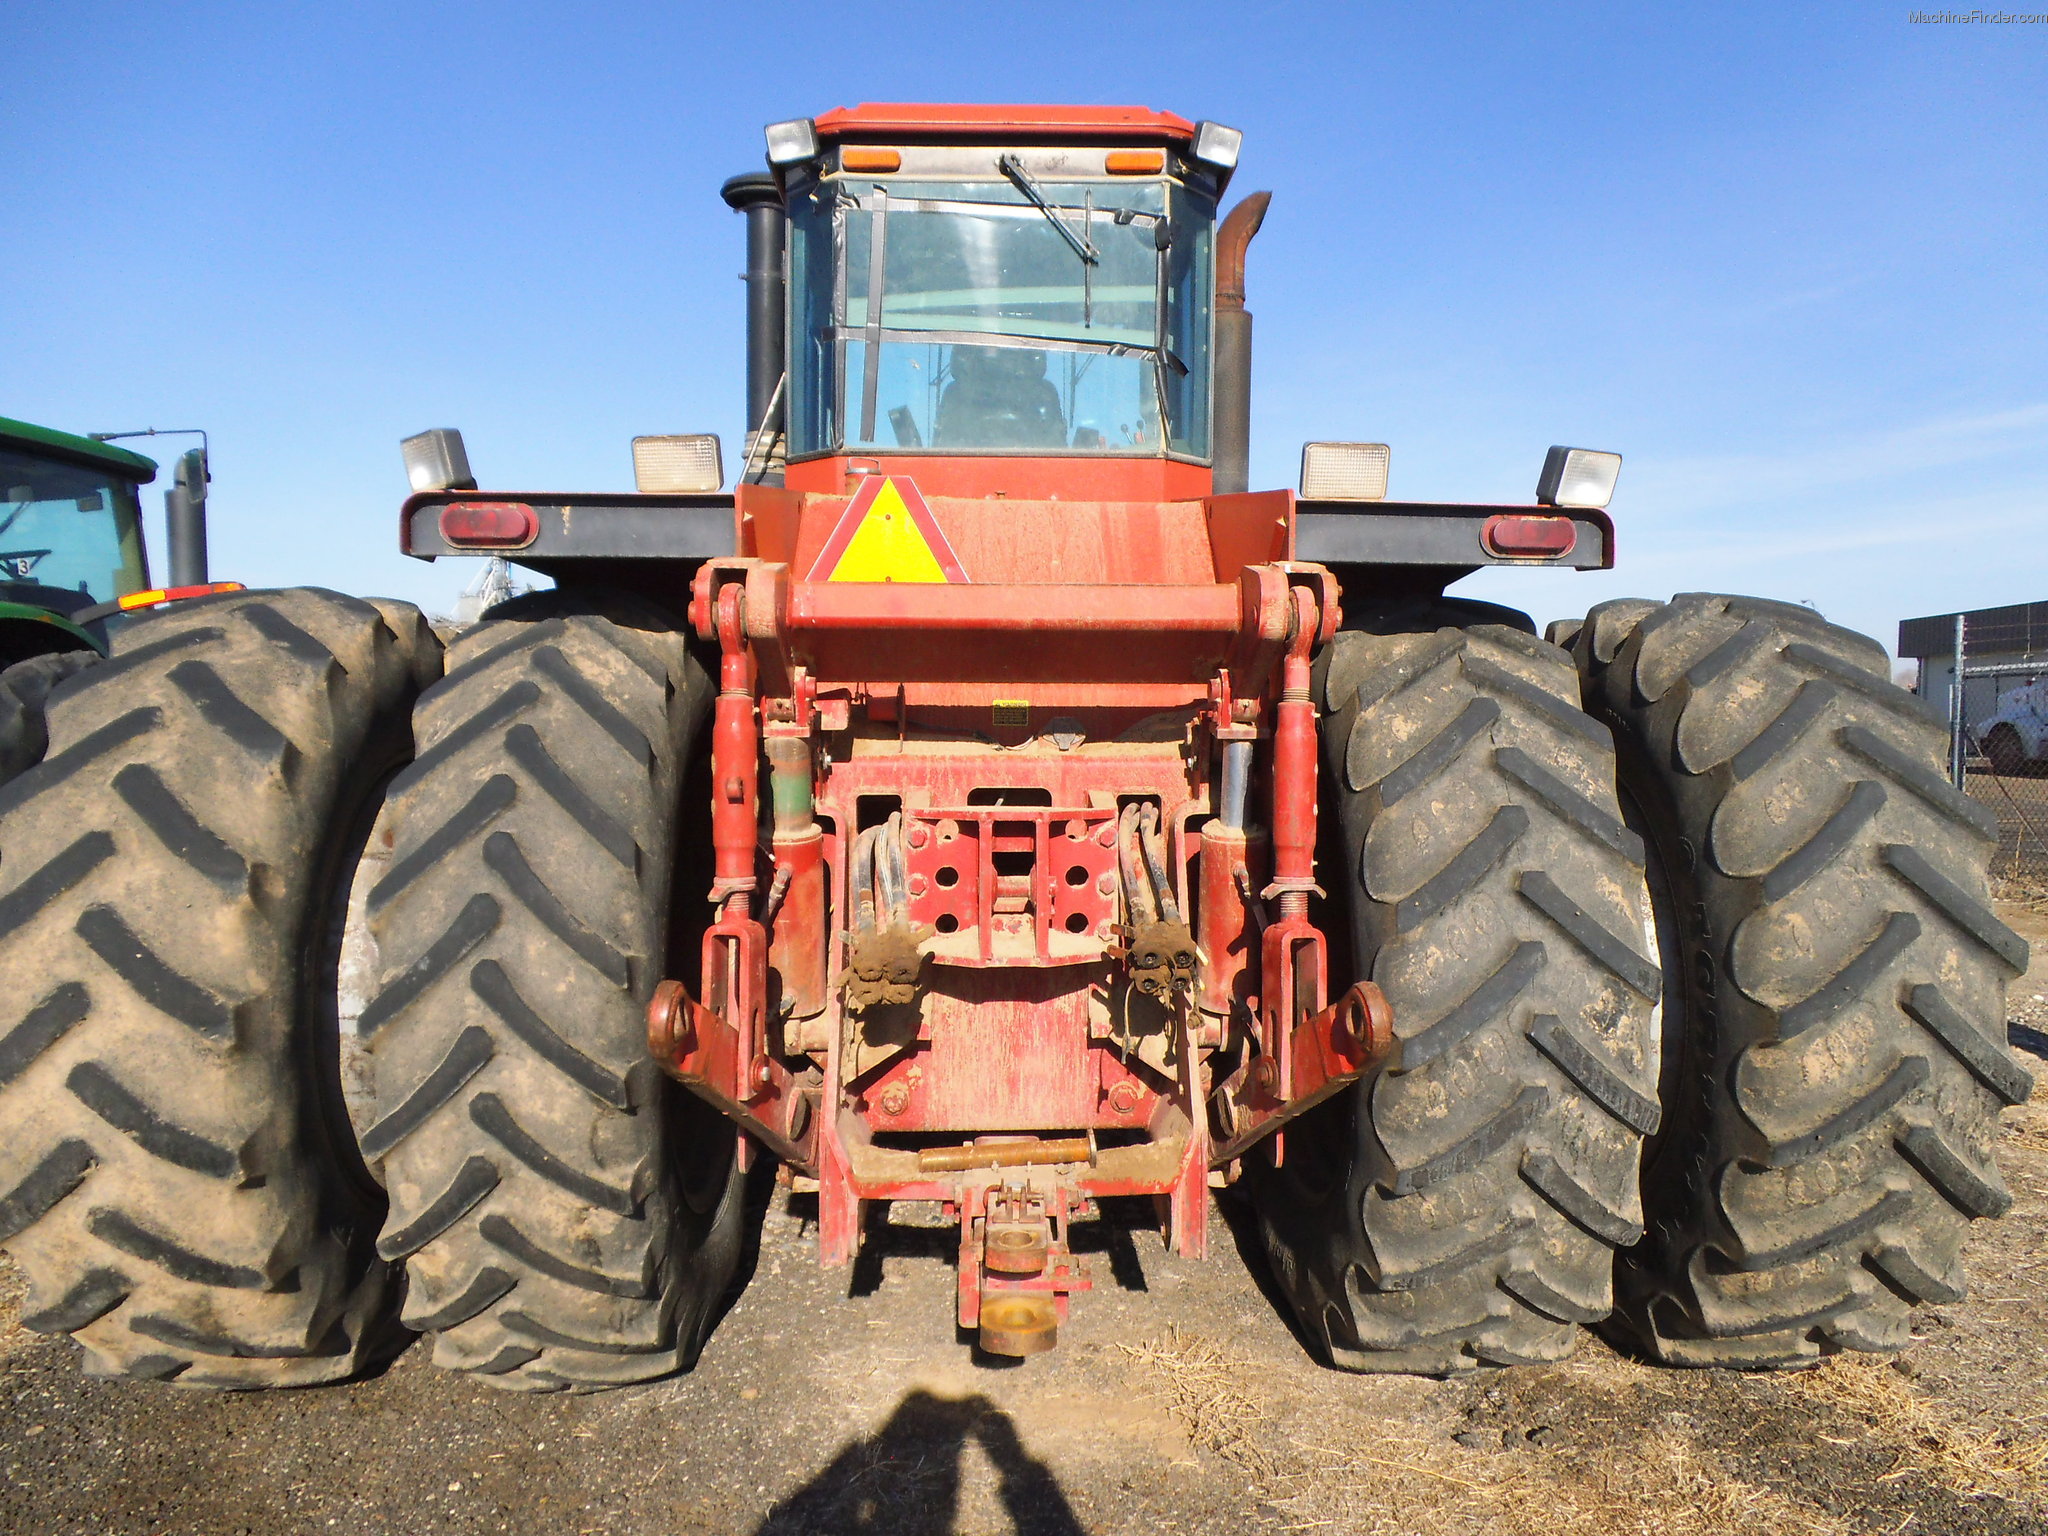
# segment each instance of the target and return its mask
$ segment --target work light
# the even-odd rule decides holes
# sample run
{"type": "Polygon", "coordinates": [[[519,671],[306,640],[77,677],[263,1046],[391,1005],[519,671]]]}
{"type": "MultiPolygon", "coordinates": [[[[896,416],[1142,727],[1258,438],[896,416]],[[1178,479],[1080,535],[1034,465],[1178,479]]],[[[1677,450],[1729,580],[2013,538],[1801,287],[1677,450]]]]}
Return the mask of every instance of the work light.
{"type": "Polygon", "coordinates": [[[1299,492],[1304,499],[1353,501],[1385,499],[1388,484],[1390,449],[1385,443],[1311,442],[1303,446],[1299,492]]]}
{"type": "Polygon", "coordinates": [[[1549,449],[1536,493],[1536,500],[1542,505],[1589,509],[1604,509],[1613,495],[1621,463],[1620,454],[1554,445],[1549,449]]]}
{"type": "Polygon", "coordinates": [[[415,492],[476,488],[477,483],[471,472],[461,433],[455,429],[433,429],[401,440],[401,450],[411,488],[415,492]]]}
{"type": "Polygon", "coordinates": [[[1205,121],[1197,124],[1191,151],[1194,158],[1219,169],[1228,170],[1234,169],[1238,162],[1242,140],[1242,131],[1215,122],[1205,121]]]}
{"type": "Polygon", "coordinates": [[[791,166],[814,159],[821,153],[814,122],[808,118],[768,124],[765,130],[768,161],[777,166],[791,166]]]}
{"type": "Polygon", "coordinates": [[[638,436],[632,441],[636,487],[643,494],[716,492],[723,483],[720,439],[713,434],[638,436]]]}

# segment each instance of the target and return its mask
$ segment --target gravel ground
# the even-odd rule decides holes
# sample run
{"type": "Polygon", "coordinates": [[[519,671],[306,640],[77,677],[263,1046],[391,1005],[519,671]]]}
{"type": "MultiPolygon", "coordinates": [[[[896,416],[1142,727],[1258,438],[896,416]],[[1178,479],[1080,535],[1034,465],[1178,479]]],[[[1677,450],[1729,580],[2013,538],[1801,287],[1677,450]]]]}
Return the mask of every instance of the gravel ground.
{"type": "Polygon", "coordinates": [[[906,1224],[849,1277],[817,1268],[807,1201],[763,1188],[755,1272],[689,1378],[584,1398],[516,1398],[434,1370],[416,1349],[378,1378],[340,1388],[235,1397],[88,1380],[69,1345],[18,1328],[19,1277],[0,1260],[0,1532],[380,1535],[426,1533],[890,1533],[894,1536],[1115,1533],[1579,1533],[2030,1533],[2048,1524],[2048,918],[2016,907],[2006,913],[2045,957],[2014,991],[2012,1034],[2044,1086],[2008,1119],[2002,1165],[2017,1201],[2008,1219],[1977,1229],[1969,1300],[1922,1311],[1919,1342],[1894,1364],[1847,1358],[1804,1373],[1757,1377],[1648,1368],[1590,1338],[1573,1361],[1452,1382],[1337,1376],[1308,1361],[1222,1218],[1208,1263],[1176,1261],[1150,1232],[1111,1227],[1091,1259],[1096,1280],[1052,1355],[1008,1366],[977,1363],[953,1338],[950,1232],[906,1224]]]}

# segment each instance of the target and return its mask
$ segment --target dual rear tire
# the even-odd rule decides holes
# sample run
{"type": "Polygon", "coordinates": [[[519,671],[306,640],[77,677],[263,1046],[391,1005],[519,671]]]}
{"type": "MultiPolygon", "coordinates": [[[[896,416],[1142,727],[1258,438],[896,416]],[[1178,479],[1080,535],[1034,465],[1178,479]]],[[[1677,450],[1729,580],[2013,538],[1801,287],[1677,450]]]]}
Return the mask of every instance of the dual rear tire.
{"type": "Polygon", "coordinates": [[[0,1096],[0,1238],[30,1279],[24,1323],[78,1340],[94,1373],[242,1389],[342,1380],[426,1332],[438,1363],[528,1391],[601,1386],[653,1378],[690,1365],[739,1260],[742,1170],[733,1128],[662,1078],[645,1049],[645,1004],[667,961],[683,776],[711,689],[673,624],[636,606],[539,594],[465,633],[448,659],[416,609],[294,590],[195,600],[129,632],[113,658],[47,690],[47,748],[0,795],[0,1096]]]}
{"type": "Polygon", "coordinates": [[[1552,633],[1568,651],[1445,609],[1338,638],[1322,660],[1327,804],[1339,808],[1324,859],[1331,931],[1349,928],[1355,972],[1379,982],[1395,1008],[1397,1050],[1377,1077],[1290,1129],[1283,1167],[1263,1171],[1257,1208],[1276,1276],[1314,1348],[1346,1369],[1449,1371],[1563,1354],[1589,1322],[1664,1363],[1761,1367],[1803,1364],[1835,1350],[1901,1348],[1915,1302],[1959,1298],[1967,1226],[2008,1206],[1992,1157],[2000,1110],[2031,1091],[2004,1038],[2004,984],[2026,965],[2026,946],[1992,914],[1985,886],[1996,826],[1942,777],[1943,724],[1889,680],[1882,648],[1788,605],[1693,594],[1666,604],[1613,602],[1552,633]]]}

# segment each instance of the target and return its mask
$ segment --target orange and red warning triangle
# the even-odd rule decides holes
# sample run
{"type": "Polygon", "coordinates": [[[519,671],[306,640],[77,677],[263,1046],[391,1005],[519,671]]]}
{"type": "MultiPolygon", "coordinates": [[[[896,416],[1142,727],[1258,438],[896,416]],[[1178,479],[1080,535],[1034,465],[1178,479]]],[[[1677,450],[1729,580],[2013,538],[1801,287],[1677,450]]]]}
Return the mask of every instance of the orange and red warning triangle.
{"type": "Polygon", "coordinates": [[[961,583],[967,580],[954,551],[914,482],[907,476],[871,474],[866,476],[822,549],[807,578],[812,581],[890,583],[961,583]]]}

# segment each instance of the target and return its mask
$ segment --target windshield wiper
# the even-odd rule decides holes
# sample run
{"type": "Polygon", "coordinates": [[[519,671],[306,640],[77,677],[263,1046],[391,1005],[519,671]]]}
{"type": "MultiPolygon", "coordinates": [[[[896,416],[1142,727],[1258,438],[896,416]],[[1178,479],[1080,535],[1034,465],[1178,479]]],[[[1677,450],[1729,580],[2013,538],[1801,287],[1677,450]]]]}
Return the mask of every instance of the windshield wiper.
{"type": "Polygon", "coordinates": [[[997,164],[1007,178],[1033,203],[1083,262],[1091,266],[1099,263],[1100,253],[1084,232],[1077,235],[1048,200],[1034,179],[1024,170],[1018,156],[1004,153],[997,164]]]}

